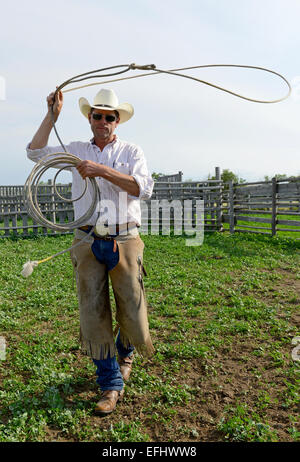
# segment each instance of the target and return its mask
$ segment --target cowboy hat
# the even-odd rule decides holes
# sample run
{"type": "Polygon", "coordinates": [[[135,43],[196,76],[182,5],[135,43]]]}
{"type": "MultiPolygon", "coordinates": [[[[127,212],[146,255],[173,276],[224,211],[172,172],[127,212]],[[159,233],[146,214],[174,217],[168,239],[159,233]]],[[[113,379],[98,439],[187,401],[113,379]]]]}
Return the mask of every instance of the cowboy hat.
{"type": "Polygon", "coordinates": [[[114,91],[109,89],[101,89],[95,96],[93,105],[90,105],[87,99],[82,97],[79,100],[79,104],[80,110],[84,116],[88,118],[91,108],[107,110],[115,111],[114,110],[118,111],[120,119],[119,123],[123,123],[129,120],[133,116],[134,112],[133,106],[128,103],[124,103],[119,105],[118,99],[114,91]]]}

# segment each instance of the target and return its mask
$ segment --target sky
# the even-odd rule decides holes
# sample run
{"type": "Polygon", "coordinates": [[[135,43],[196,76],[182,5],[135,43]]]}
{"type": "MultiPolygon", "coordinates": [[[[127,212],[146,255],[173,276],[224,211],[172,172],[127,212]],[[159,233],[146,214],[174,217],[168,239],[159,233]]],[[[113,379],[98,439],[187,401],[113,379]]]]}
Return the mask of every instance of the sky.
{"type": "MultiPolygon", "coordinates": [[[[188,79],[165,75],[159,75],[90,87],[65,93],[63,110],[57,124],[58,131],[64,143],[90,140],[91,134],[89,124],[79,111],[78,100],[82,95],[91,102],[100,88],[111,88],[117,93],[120,103],[129,102],[134,106],[135,114],[131,120],[117,128],[119,138],[138,144],[144,151],[150,172],[169,174],[183,171],[183,179],[202,180],[215,173],[215,168],[228,169],[247,181],[258,181],[276,174],[300,175],[300,81],[299,30],[300,2],[296,0],[163,0],[117,0],[110,2],[99,0],[71,0],[44,2],[32,0],[1,3],[0,118],[0,185],[23,185],[34,165],[26,156],[26,146],[31,140],[46,113],[46,96],[63,82],[75,75],[106,67],[122,64],[155,64],[157,68],[168,69],[210,64],[241,64],[265,67],[284,75],[292,85],[292,94],[287,100],[274,104],[262,104],[246,101],[188,79]]],[[[191,75],[254,98],[275,99],[285,96],[287,89],[284,82],[270,74],[251,70],[217,68],[187,71],[191,75]]],[[[48,145],[57,146],[58,142],[52,132],[48,145]]],[[[71,181],[67,173],[62,173],[58,181],[71,181]]],[[[132,71],[123,76],[138,75],[142,71],[132,71]]]]}

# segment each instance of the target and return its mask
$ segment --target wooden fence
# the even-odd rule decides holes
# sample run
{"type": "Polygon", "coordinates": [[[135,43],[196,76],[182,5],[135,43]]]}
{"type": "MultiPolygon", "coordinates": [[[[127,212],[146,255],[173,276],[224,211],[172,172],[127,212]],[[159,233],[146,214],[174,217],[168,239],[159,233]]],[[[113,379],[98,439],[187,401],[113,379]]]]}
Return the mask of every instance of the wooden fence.
{"type": "MultiPolygon", "coordinates": [[[[37,223],[29,216],[24,203],[24,186],[0,186],[0,237],[7,237],[12,235],[17,236],[19,235],[26,236],[32,233],[36,235],[41,232],[46,235],[52,235],[57,233],[52,230],[43,227],[37,223]]],[[[38,202],[43,213],[51,222],[63,223],[74,220],[74,212],[72,203],[62,200],[55,192],[51,180],[49,180],[47,185],[40,185],[38,193],[38,202]]],[[[71,198],[71,184],[65,185],[56,185],[57,190],[62,197],[71,198]]]]}
{"type": "Polygon", "coordinates": [[[177,174],[167,175],[163,175],[158,177],[155,181],[158,182],[182,182],[182,180],[183,172],[179,171],[177,174]]]}
{"type": "Polygon", "coordinates": [[[296,178],[280,180],[274,178],[270,181],[238,184],[229,183],[223,192],[222,209],[222,219],[223,223],[229,223],[230,232],[251,232],[267,234],[274,236],[283,232],[300,233],[300,177],[296,178]]]}
{"type": "MultiPolygon", "coordinates": [[[[300,232],[300,177],[282,180],[274,178],[270,181],[238,184],[224,183],[220,180],[220,171],[216,168],[216,180],[195,181],[189,182],[175,181],[180,178],[181,173],[161,178],[155,184],[151,201],[142,201],[142,229],[146,229],[153,218],[152,213],[154,207],[159,215],[159,224],[160,230],[165,225],[161,207],[164,200],[170,205],[171,225],[176,225],[176,221],[182,221],[182,217],[173,212],[178,204],[190,204],[193,223],[197,214],[197,206],[202,200],[204,205],[203,214],[204,228],[206,232],[213,231],[222,231],[228,228],[231,233],[238,232],[251,232],[268,234],[274,236],[286,231],[291,232],[297,237],[300,232]]],[[[53,235],[55,231],[45,228],[31,219],[24,206],[23,193],[23,186],[0,186],[0,237],[36,235],[36,234],[53,235]]],[[[46,185],[40,185],[38,195],[41,208],[48,219],[61,223],[74,220],[73,203],[65,202],[55,194],[51,181],[46,185]]],[[[71,198],[71,184],[56,186],[62,197],[71,198]]]]}

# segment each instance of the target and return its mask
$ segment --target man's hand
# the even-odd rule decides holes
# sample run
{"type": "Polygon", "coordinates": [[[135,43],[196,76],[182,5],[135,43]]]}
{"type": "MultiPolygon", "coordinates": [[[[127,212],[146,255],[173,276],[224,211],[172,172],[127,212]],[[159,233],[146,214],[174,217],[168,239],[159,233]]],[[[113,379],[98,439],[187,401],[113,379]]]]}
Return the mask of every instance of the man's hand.
{"type": "MultiPolygon", "coordinates": [[[[53,128],[51,112],[51,107],[53,103],[54,93],[56,92],[53,92],[48,95],[47,99],[48,111],[46,115],[39,128],[35,134],[31,142],[29,147],[34,150],[44,148],[48,143],[49,136],[52,129],[53,128]]],[[[55,102],[53,107],[54,117],[55,123],[63,106],[63,95],[60,90],[56,95],[55,102]]]]}
{"type": "Polygon", "coordinates": [[[136,181],[134,177],[120,172],[110,167],[95,162],[90,160],[83,160],[75,167],[83,179],[90,177],[101,177],[112,183],[117,186],[118,186],[129,194],[138,197],[139,195],[139,186],[136,181]]]}
{"type": "Polygon", "coordinates": [[[99,177],[103,175],[106,167],[90,160],[84,160],[79,163],[76,167],[77,170],[83,179],[87,177],[99,177]]]}
{"type": "Polygon", "coordinates": [[[54,100],[54,96],[55,92],[50,93],[47,97],[48,112],[50,115],[51,109],[53,102],[54,102],[53,111],[55,120],[56,121],[61,111],[63,104],[63,95],[62,91],[59,91],[56,95],[55,99],[55,103],[54,100]]]}

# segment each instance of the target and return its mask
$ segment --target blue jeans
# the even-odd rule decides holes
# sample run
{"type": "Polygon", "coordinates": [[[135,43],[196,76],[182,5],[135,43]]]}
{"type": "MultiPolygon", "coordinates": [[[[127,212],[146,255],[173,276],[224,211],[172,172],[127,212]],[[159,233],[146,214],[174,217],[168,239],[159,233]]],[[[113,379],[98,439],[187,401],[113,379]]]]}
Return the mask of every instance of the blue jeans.
{"type": "MultiPolygon", "coordinates": [[[[97,366],[96,374],[98,377],[96,381],[102,390],[122,390],[124,385],[122,376],[116,356],[111,357],[109,355],[106,359],[100,360],[93,359],[94,364],[97,366]]],[[[105,264],[109,272],[119,263],[119,253],[118,246],[115,252],[113,251],[114,243],[113,241],[99,240],[95,240],[91,247],[93,253],[96,258],[101,264],[105,264]]],[[[127,348],[124,347],[120,339],[120,331],[119,331],[116,342],[117,351],[120,357],[126,357],[131,355],[134,349],[132,345],[127,348]]]]}
{"type": "Polygon", "coordinates": [[[95,240],[91,247],[93,253],[97,260],[101,263],[107,266],[108,271],[112,270],[119,262],[119,253],[118,246],[115,252],[113,252],[114,243],[113,241],[99,240],[95,240]]]}
{"type": "MultiPolygon", "coordinates": [[[[109,355],[106,359],[100,360],[93,359],[94,364],[97,366],[96,375],[98,376],[96,381],[100,387],[101,391],[110,390],[122,390],[124,385],[123,379],[121,374],[120,369],[116,356],[111,357],[109,355]]],[[[125,348],[120,339],[120,330],[117,337],[116,344],[117,350],[120,357],[126,357],[131,355],[134,351],[134,347],[132,346],[125,348]]]]}

